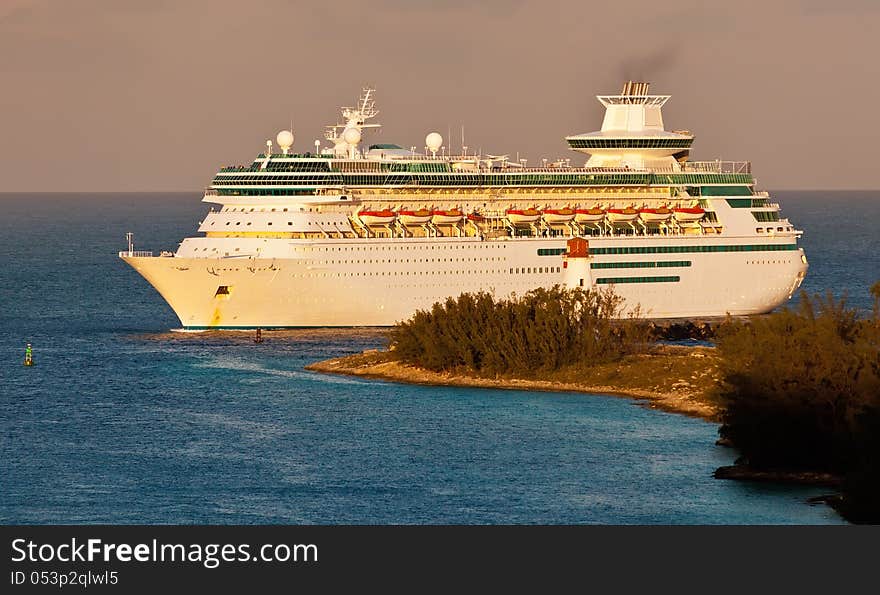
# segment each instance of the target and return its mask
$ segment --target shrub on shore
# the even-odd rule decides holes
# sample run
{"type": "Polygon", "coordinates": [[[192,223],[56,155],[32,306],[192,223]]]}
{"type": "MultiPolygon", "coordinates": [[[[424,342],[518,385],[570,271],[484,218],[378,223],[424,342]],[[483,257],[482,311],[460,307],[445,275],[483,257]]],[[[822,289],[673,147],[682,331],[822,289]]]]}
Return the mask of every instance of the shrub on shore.
{"type": "Polygon", "coordinates": [[[880,305],[880,286],[880,282],[871,289],[876,299],[872,318],[860,317],[857,311],[832,298],[804,295],[797,310],[786,310],[745,322],[729,321],[719,329],[717,340],[724,383],[721,398],[723,406],[721,434],[743,453],[750,466],[759,469],[780,468],[827,471],[845,476],[845,500],[852,504],[873,501],[874,512],[857,506],[861,511],[850,516],[877,515],[880,472],[880,305]]]}
{"type": "Polygon", "coordinates": [[[487,376],[515,373],[520,376],[533,376],[569,366],[613,361],[627,354],[643,351],[648,343],[648,328],[632,316],[617,321],[622,312],[623,300],[610,289],[598,291],[556,287],[536,289],[520,297],[497,299],[485,292],[463,294],[434,305],[430,310],[422,310],[393,328],[390,339],[393,354],[398,359],[434,371],[446,371],[463,367],[487,376]]]}

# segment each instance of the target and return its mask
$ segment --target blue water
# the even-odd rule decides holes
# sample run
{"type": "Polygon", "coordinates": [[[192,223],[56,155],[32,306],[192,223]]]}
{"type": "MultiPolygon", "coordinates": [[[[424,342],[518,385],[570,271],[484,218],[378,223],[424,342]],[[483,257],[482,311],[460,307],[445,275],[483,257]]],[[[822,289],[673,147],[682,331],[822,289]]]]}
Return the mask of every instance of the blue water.
{"type": "MultiPolygon", "coordinates": [[[[176,333],[179,322],[157,294],[115,256],[130,229],[136,233],[137,249],[173,249],[207,211],[196,195],[0,195],[0,495],[1,523],[840,523],[831,509],[804,503],[823,489],[780,487],[714,480],[711,471],[734,460],[735,452],[715,445],[717,425],[645,408],[628,399],[603,396],[411,386],[314,374],[302,370],[310,362],[383,345],[375,331],[307,330],[265,334],[266,342],[255,346],[249,333],[176,333]],[[24,342],[34,343],[35,368],[21,366],[24,342]]],[[[853,305],[870,307],[867,287],[880,276],[877,193],[777,193],[787,215],[808,233],[802,238],[812,265],[804,287],[811,291],[848,290],[853,305]]]]}

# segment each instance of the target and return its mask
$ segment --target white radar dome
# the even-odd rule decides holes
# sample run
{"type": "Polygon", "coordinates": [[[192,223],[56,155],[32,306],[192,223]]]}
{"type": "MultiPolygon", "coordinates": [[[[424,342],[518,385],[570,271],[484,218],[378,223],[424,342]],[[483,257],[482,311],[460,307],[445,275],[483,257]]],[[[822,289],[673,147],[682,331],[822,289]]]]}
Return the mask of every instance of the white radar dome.
{"type": "Polygon", "coordinates": [[[443,143],[443,138],[439,133],[435,132],[431,132],[426,136],[425,141],[425,145],[433,152],[438,151],[441,147],[443,143]]]}
{"type": "Polygon", "coordinates": [[[361,132],[356,128],[346,128],[343,133],[343,138],[345,142],[353,146],[358,144],[361,139],[361,132]]]}
{"type": "Polygon", "coordinates": [[[282,130],[277,134],[276,139],[277,143],[281,148],[285,150],[290,148],[294,141],[294,136],[292,132],[288,130],[282,130]]]}

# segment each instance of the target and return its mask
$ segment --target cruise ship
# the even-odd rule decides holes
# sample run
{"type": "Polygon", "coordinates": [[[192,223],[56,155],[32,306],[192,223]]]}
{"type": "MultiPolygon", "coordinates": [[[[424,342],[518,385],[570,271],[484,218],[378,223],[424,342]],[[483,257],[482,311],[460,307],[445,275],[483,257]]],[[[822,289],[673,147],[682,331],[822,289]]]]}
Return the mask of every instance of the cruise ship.
{"type": "Polygon", "coordinates": [[[618,95],[596,96],[606,110],[600,131],[566,136],[569,149],[586,156],[531,165],[509,156],[449,149],[438,132],[428,133],[421,147],[363,141],[377,125],[374,89],[364,89],[356,106],[342,109],[342,122],[329,127],[307,152],[293,153],[294,131],[283,129],[249,165],[222,167],[205,191],[203,201],[214,205],[198,226],[198,235],[185,238],[173,253],[136,251],[129,233],[128,247],[118,255],[155,287],[187,329],[389,326],[445,298],[483,290],[501,297],[559,284],[592,288],[612,287],[624,299],[625,309],[651,319],[763,314],[789,300],[804,278],[808,262],[797,242],[802,233],[780,214],[780,206],[756,186],[749,162],[689,160],[694,135],[688,130],[665,130],[661,109],[671,96],[649,94],[649,84],[629,81],[618,95]]]}

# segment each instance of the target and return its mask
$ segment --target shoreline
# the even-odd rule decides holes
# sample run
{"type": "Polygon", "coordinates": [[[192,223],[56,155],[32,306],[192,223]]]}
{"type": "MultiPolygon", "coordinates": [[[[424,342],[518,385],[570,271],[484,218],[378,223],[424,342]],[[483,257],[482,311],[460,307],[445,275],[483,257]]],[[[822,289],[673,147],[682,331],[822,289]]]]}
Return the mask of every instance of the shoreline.
{"type": "Polygon", "coordinates": [[[598,365],[588,374],[565,371],[554,373],[544,379],[505,377],[491,378],[478,376],[466,370],[451,372],[435,372],[393,360],[388,351],[370,350],[357,354],[320,361],[305,366],[306,370],[324,373],[370,378],[409,384],[516,390],[532,390],[552,392],[569,392],[630,398],[640,401],[646,407],[684,415],[715,423],[720,423],[720,410],[711,393],[718,386],[717,357],[713,347],[690,347],[665,345],[656,347],[649,355],[629,356],[620,362],[598,365]]]}

